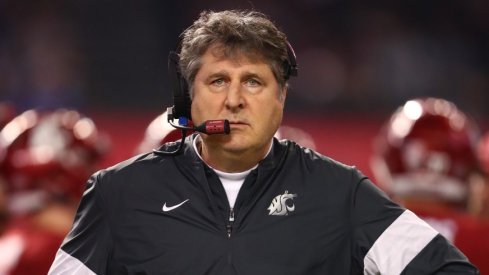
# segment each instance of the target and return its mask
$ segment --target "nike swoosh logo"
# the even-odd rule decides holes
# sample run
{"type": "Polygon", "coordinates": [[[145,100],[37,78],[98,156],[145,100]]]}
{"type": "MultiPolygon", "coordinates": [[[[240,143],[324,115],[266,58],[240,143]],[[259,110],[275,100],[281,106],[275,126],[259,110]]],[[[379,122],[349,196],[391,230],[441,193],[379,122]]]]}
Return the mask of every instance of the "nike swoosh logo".
{"type": "Polygon", "coordinates": [[[181,206],[188,201],[190,200],[188,199],[176,205],[172,206],[167,206],[166,203],[164,204],[162,209],[164,213],[165,212],[171,211],[181,206]]]}

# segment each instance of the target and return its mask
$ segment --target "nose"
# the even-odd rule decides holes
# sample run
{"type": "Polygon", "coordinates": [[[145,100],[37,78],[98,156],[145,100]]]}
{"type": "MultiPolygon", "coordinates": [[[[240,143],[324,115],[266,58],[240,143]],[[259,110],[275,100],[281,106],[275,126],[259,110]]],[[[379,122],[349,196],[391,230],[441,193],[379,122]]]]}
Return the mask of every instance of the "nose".
{"type": "Polygon", "coordinates": [[[229,89],[226,96],[226,98],[225,105],[227,109],[233,111],[231,112],[235,112],[245,107],[245,101],[242,94],[241,87],[240,83],[234,83],[229,86],[229,89]]]}

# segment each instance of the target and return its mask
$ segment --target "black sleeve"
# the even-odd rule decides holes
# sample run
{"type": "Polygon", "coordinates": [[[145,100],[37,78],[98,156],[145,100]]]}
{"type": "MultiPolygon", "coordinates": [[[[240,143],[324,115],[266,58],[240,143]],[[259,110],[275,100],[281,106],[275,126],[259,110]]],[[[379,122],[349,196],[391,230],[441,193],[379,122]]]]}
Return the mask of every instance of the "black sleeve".
{"type": "Polygon", "coordinates": [[[353,177],[359,179],[352,198],[352,211],[351,216],[353,228],[353,242],[352,246],[353,256],[353,272],[361,274],[478,274],[477,270],[458,249],[453,246],[434,229],[412,212],[394,203],[377,187],[367,178],[359,173],[353,177]]]}
{"type": "Polygon", "coordinates": [[[88,180],[86,190],[83,195],[77,211],[72,229],[68,234],[62,244],[51,267],[49,274],[53,275],[62,274],[106,274],[108,258],[112,247],[112,239],[109,228],[107,219],[104,215],[104,204],[99,186],[100,182],[100,173],[97,173],[88,180]]]}
{"type": "Polygon", "coordinates": [[[401,274],[406,275],[423,274],[438,274],[443,275],[454,274],[480,274],[476,267],[469,263],[467,259],[460,250],[447,241],[442,235],[438,234],[413,260],[409,263],[401,274]],[[426,273],[426,269],[430,271],[430,273],[426,273]]]}

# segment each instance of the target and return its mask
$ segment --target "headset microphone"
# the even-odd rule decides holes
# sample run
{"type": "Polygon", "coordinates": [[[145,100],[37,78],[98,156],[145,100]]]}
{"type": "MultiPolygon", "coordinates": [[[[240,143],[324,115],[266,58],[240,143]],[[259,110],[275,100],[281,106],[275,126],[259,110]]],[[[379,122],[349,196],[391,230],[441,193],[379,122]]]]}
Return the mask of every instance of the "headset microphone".
{"type": "Polygon", "coordinates": [[[201,125],[194,127],[194,130],[198,132],[204,133],[209,135],[218,134],[229,134],[230,132],[230,128],[229,121],[227,120],[208,120],[201,124],[201,125]]]}
{"type": "Polygon", "coordinates": [[[197,126],[191,127],[193,126],[184,126],[178,125],[169,120],[169,124],[174,127],[178,129],[185,130],[189,130],[198,132],[210,135],[219,134],[229,134],[230,132],[230,128],[229,121],[227,120],[208,120],[201,124],[197,126]]]}

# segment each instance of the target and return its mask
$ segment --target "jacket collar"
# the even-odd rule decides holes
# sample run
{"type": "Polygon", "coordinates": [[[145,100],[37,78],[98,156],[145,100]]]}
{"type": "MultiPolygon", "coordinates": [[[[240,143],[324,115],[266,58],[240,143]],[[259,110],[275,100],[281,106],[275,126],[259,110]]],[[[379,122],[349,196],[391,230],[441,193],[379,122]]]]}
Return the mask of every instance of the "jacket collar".
{"type": "MultiPolygon", "coordinates": [[[[285,140],[280,141],[274,137],[271,151],[268,154],[265,158],[258,163],[258,168],[261,170],[274,170],[283,160],[284,155],[288,150],[290,146],[290,142],[285,140]]],[[[193,166],[201,166],[206,164],[202,160],[199,155],[195,150],[193,143],[196,138],[198,138],[198,134],[194,133],[185,139],[185,145],[183,151],[182,157],[182,161],[179,161],[180,163],[185,162],[193,166]]]]}

